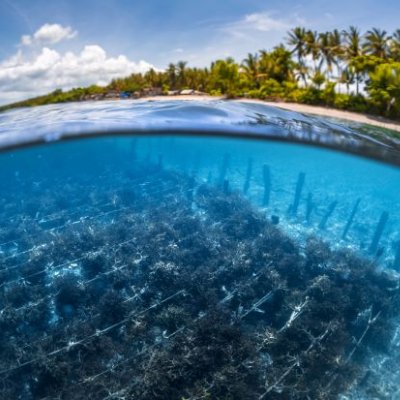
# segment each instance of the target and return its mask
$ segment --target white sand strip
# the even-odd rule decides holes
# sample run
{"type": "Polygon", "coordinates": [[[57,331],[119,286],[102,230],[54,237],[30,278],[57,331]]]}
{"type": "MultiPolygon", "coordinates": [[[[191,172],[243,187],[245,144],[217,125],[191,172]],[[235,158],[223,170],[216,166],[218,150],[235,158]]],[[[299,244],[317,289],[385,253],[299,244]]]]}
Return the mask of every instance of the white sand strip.
{"type": "MultiPolygon", "coordinates": [[[[301,113],[335,118],[374,126],[388,129],[400,132],[400,122],[396,122],[383,117],[376,116],[352,112],[325,107],[308,105],[295,103],[279,102],[265,101],[253,99],[236,99],[227,101],[236,101],[252,103],[259,103],[274,107],[278,107],[287,110],[301,113]]],[[[220,97],[203,95],[179,95],[175,96],[159,96],[143,98],[138,100],[160,101],[167,100],[167,101],[176,100],[181,101],[224,100],[224,97],[220,97]]]]}

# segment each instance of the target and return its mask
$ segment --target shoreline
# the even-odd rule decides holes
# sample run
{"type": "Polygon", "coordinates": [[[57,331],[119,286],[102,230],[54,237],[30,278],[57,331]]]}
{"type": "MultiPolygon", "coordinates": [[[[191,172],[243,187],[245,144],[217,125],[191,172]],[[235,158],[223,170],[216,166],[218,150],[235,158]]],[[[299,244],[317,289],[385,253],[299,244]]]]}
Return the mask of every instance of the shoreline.
{"type": "Polygon", "coordinates": [[[184,101],[190,101],[197,100],[201,101],[216,100],[222,100],[239,102],[263,104],[269,106],[280,108],[289,111],[312,115],[338,119],[358,123],[365,124],[398,132],[400,133],[400,122],[395,122],[386,118],[372,115],[359,113],[320,106],[309,105],[297,103],[291,103],[280,101],[267,101],[255,99],[240,98],[229,100],[222,96],[194,95],[182,95],[180,96],[155,96],[138,99],[138,100],[159,101],[173,100],[184,101]]]}
{"type": "Polygon", "coordinates": [[[393,131],[400,132],[400,122],[395,122],[386,118],[372,115],[353,112],[326,107],[294,103],[277,102],[265,101],[261,101],[262,104],[278,107],[287,110],[302,113],[333,118],[364,124],[371,125],[377,127],[388,129],[393,131]]]}
{"type": "MultiPolygon", "coordinates": [[[[269,106],[312,116],[319,116],[357,123],[364,124],[375,127],[387,129],[396,132],[400,133],[400,123],[387,118],[369,114],[365,114],[337,109],[328,107],[280,101],[263,100],[259,99],[239,98],[228,99],[224,96],[213,96],[205,94],[193,94],[191,95],[176,95],[162,96],[158,95],[142,97],[129,100],[136,101],[146,101],[150,102],[157,101],[226,101],[261,104],[269,106]]],[[[120,99],[102,99],[94,101],[116,101],[120,99]]],[[[0,112],[12,110],[11,108],[0,112]]],[[[56,103],[48,103],[51,104],[58,104],[56,103]]],[[[84,100],[84,102],[89,100],[84,100]]]]}

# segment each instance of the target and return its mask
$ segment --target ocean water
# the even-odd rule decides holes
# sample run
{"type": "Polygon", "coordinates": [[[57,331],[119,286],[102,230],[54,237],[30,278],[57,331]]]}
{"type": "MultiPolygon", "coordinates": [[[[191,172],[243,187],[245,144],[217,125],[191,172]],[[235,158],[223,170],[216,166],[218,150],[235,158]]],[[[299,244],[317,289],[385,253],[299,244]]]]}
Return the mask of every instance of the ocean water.
{"type": "Polygon", "coordinates": [[[400,399],[400,162],[399,141],[388,131],[293,113],[257,104],[217,101],[124,101],[70,104],[17,110],[0,114],[0,219],[0,399],[313,399],[400,399]]]}

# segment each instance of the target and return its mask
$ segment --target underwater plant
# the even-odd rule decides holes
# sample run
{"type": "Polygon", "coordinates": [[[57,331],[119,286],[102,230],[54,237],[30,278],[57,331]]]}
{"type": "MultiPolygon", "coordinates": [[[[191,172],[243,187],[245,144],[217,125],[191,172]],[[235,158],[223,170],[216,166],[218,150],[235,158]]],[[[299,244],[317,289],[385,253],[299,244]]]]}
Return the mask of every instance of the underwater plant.
{"type": "MultiPolygon", "coordinates": [[[[7,232],[7,224],[1,231],[2,248],[0,277],[0,399],[187,399],[294,399],[334,399],[359,384],[371,393],[376,389],[376,376],[366,367],[374,354],[388,352],[396,332],[395,321],[400,315],[400,280],[394,271],[379,269],[376,260],[361,257],[349,250],[336,250],[312,235],[301,246],[279,227],[279,217],[260,212],[240,193],[230,189],[226,183],[226,156],[217,184],[200,181],[191,175],[165,168],[161,162],[135,161],[127,173],[118,176],[110,169],[102,177],[106,190],[91,183],[90,171],[79,183],[66,182],[62,176],[46,183],[51,190],[31,192],[29,204],[15,204],[3,209],[3,222],[13,213],[12,233],[7,232]]],[[[291,214],[296,214],[305,176],[300,175],[291,214]]],[[[331,203],[323,219],[322,230],[334,207],[331,203]]],[[[15,185],[25,188],[29,183],[21,178],[15,185]]],[[[269,171],[264,167],[265,186],[269,185],[269,171]]],[[[252,165],[250,161],[246,180],[250,181],[252,165]]],[[[262,201],[269,202],[268,192],[262,201]]]]}

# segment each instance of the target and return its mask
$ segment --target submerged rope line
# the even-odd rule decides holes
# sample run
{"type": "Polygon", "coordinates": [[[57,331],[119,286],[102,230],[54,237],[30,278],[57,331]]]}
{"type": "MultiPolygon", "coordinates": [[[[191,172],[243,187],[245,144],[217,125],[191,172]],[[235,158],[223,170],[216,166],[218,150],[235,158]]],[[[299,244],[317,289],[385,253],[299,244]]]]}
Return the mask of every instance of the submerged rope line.
{"type": "MultiPolygon", "coordinates": [[[[81,384],[86,383],[92,381],[98,377],[103,375],[107,373],[112,371],[109,368],[96,374],[94,378],[91,377],[86,378],[82,381],[78,383],[81,384]]],[[[104,275],[116,272],[127,266],[123,266],[114,270],[110,270],[99,274],[95,277],[83,283],[90,283],[96,279],[98,279],[100,275],[104,275]]],[[[237,291],[239,287],[235,287],[230,293],[232,293],[232,296],[226,296],[221,299],[218,304],[223,304],[230,300],[237,291]]],[[[188,325],[183,327],[179,328],[168,336],[164,336],[164,339],[169,339],[173,337],[177,334],[187,329],[188,325]]],[[[167,301],[171,298],[177,296],[180,292],[184,292],[186,296],[186,291],[182,290],[165,299],[161,302],[154,305],[145,310],[146,311],[152,309],[155,305],[160,304],[167,301]]],[[[139,355],[142,353],[136,353],[136,355],[129,358],[118,363],[112,366],[114,369],[127,362],[134,357],[139,355]]],[[[63,350],[71,347],[70,344],[47,354],[53,355],[57,354],[63,350]]],[[[193,322],[190,326],[207,316],[208,312],[203,313],[193,320],[193,322]]],[[[251,276],[250,281],[255,280],[259,280],[257,279],[261,276],[262,270],[266,268],[264,267],[256,274],[251,276]]],[[[71,342],[69,343],[80,344],[85,339],[87,339],[96,336],[96,334],[92,334],[78,342],[71,342]]],[[[122,301],[122,303],[128,302],[138,297],[135,295],[131,297],[122,301]]],[[[156,343],[146,348],[146,350],[151,349],[159,345],[161,343],[156,343]]],[[[114,327],[121,324],[121,321],[117,323],[108,327],[103,330],[104,331],[111,327],[114,327]]],[[[100,316],[100,314],[96,314],[90,319],[93,319],[100,316]]],[[[39,343],[45,339],[40,339],[32,344],[39,343]]],[[[255,304],[260,305],[260,300],[255,304]]],[[[131,316],[125,319],[127,320],[131,319],[131,316]]],[[[253,310],[253,305],[249,310],[253,310]]],[[[26,364],[21,364],[21,367],[25,365],[26,364]]],[[[241,284],[237,286],[244,286],[241,284]]],[[[246,285],[249,281],[246,281],[246,285]]],[[[140,316],[140,312],[139,314],[136,316],[140,316]]],[[[263,299],[266,297],[264,295],[263,299]]],[[[33,363],[36,359],[32,361],[33,363]]]]}
{"type": "MultiPolygon", "coordinates": [[[[63,228],[79,224],[84,222],[93,220],[115,213],[129,209],[129,207],[121,207],[121,208],[92,216],[88,216],[82,217],[78,220],[64,224],[58,227],[47,229],[42,232],[50,232],[52,233],[63,228]]],[[[1,261],[6,261],[10,259],[15,258],[22,255],[27,254],[41,248],[45,248],[49,243],[42,243],[24,251],[6,257],[1,261]]],[[[24,263],[11,266],[6,268],[0,269],[0,274],[4,271],[9,271],[20,266],[26,264],[24,263]]],[[[150,194],[157,194],[165,192],[171,190],[174,185],[170,186],[154,192],[150,192],[150,194]]]]}
{"type": "Polygon", "coordinates": [[[130,315],[120,321],[100,330],[96,330],[96,332],[85,337],[75,342],[70,342],[65,346],[59,348],[44,355],[44,356],[35,358],[22,363],[17,366],[6,369],[0,371],[0,375],[15,371],[24,367],[32,364],[45,358],[52,357],[65,351],[68,351],[77,346],[81,345],[94,338],[99,337],[109,332],[114,329],[123,325],[128,322],[133,318],[143,315],[149,311],[156,308],[165,303],[182,294],[186,294],[184,290],[181,290],[171,295],[141,311],[137,313],[130,313],[130,315]]]}
{"type": "MultiPolygon", "coordinates": [[[[29,220],[29,222],[39,221],[44,219],[50,216],[57,216],[57,218],[45,221],[42,222],[42,223],[54,221],[55,219],[62,218],[68,218],[75,214],[76,214],[82,211],[82,208],[85,208],[85,206],[82,206],[77,209],[75,209],[69,213],[63,215],[63,211],[54,212],[45,216],[37,217],[29,220]]],[[[137,180],[131,181],[124,187],[114,190],[111,194],[115,195],[116,194],[122,192],[127,189],[133,189],[131,185],[144,180],[138,178],[137,180]]],[[[15,238],[17,239],[7,241],[7,242],[0,243],[0,247],[4,246],[11,243],[17,243],[27,238],[15,238]]],[[[155,181],[145,181],[137,186],[144,186],[150,184],[156,184],[164,181],[160,178],[155,181]]],[[[104,207],[109,205],[113,205],[113,202],[109,202],[105,203],[98,203],[89,208],[94,210],[97,207],[104,207]]],[[[53,228],[43,229],[42,232],[50,231],[59,227],[55,227],[53,228]]],[[[158,191],[154,191],[155,195],[158,191]]]]}
{"type": "MultiPolygon", "coordinates": [[[[92,382],[99,377],[111,372],[115,369],[127,363],[133,359],[164,343],[164,340],[147,347],[142,351],[134,354],[134,355],[112,365],[112,367],[103,370],[78,382],[78,386],[79,385],[87,383],[92,382]]],[[[262,270],[254,275],[252,274],[250,279],[244,283],[238,285],[217,303],[220,305],[222,305],[231,300],[238,291],[238,287],[243,286],[254,280],[257,281],[260,276],[261,276],[262,270]]],[[[167,336],[163,335],[163,338],[167,340],[186,330],[202,319],[208,315],[208,311],[200,315],[196,318],[188,325],[179,328],[167,336]]],[[[250,309],[248,313],[254,310],[254,305],[250,309]]],[[[254,304],[260,305],[261,305],[260,301],[254,304]]],[[[264,269],[270,266],[270,263],[267,266],[261,269],[264,269]]],[[[265,295],[262,300],[263,300],[267,297],[265,295]]],[[[123,302],[129,301],[131,299],[128,299],[123,302]]]]}
{"type": "MultiPolygon", "coordinates": [[[[50,267],[53,272],[56,270],[66,265],[80,261],[91,255],[93,252],[100,251],[104,250],[108,248],[117,248],[132,241],[132,239],[118,243],[104,245],[93,249],[84,253],[84,255],[74,259],[66,261],[55,266],[49,266],[41,270],[25,276],[17,278],[13,280],[9,280],[0,284],[0,288],[7,286],[13,283],[22,282],[26,279],[42,274],[47,272],[50,267]]],[[[15,269],[27,263],[20,263],[22,264],[15,265],[2,270],[0,270],[0,273],[4,271],[6,272],[15,269]]],[[[179,213],[183,211],[179,209],[169,214],[171,217],[179,214],[179,213]]],[[[190,234],[180,239],[180,240],[184,240],[189,237],[193,236],[193,234],[190,234]]]]}
{"type": "Polygon", "coordinates": [[[109,248],[113,249],[117,248],[134,241],[138,239],[134,238],[119,243],[113,244],[107,244],[96,248],[85,253],[81,256],[72,260],[68,260],[55,266],[49,266],[44,269],[28,275],[18,278],[14,280],[7,281],[1,284],[0,288],[10,285],[10,284],[24,281],[29,278],[48,272],[49,268],[53,272],[57,270],[66,265],[80,261],[84,259],[94,252],[103,250],[109,248]]]}

